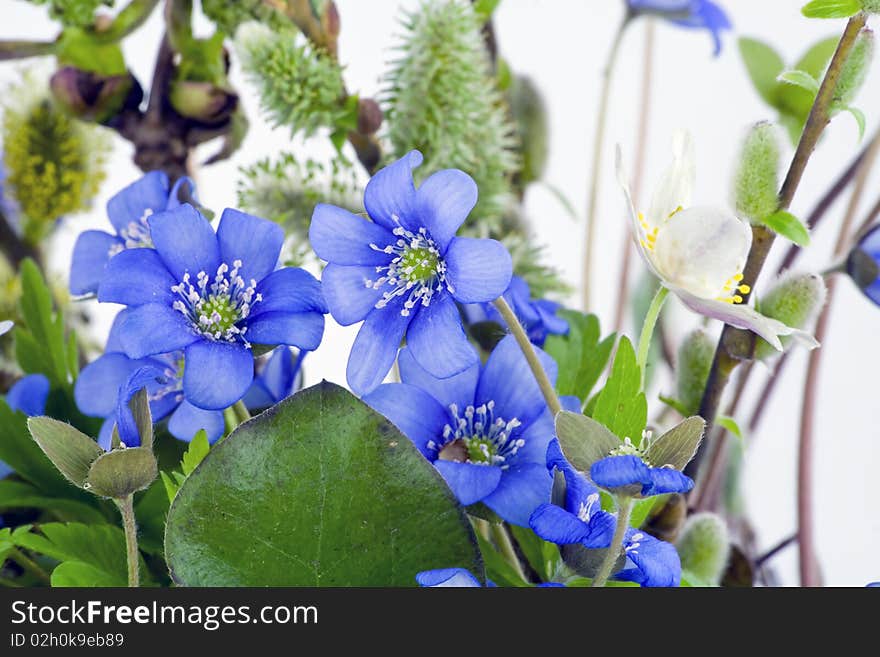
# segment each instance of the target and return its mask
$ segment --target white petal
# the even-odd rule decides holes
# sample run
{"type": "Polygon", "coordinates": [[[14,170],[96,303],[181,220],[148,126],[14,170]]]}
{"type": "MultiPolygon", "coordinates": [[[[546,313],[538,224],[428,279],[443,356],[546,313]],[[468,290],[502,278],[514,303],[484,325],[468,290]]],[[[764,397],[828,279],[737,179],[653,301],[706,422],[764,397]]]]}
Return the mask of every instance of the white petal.
{"type": "Polygon", "coordinates": [[[615,161],[616,173],[618,181],[623,191],[627,204],[631,225],[631,234],[634,242],[643,260],[653,274],[659,278],[662,278],[657,269],[654,259],[654,254],[646,249],[643,244],[644,234],[636,211],[632,199],[627,174],[623,165],[621,149],[619,145],[616,146],[615,161]]]}
{"type": "Polygon", "coordinates": [[[724,294],[723,289],[726,282],[744,267],[751,244],[752,236],[750,226],[725,210],[707,207],[693,207],[678,212],[659,230],[654,247],[654,258],[663,279],[700,297],[714,299],[724,294]]]}
{"type": "Polygon", "coordinates": [[[690,133],[685,130],[677,130],[673,137],[673,161],[662,176],[653,194],[647,217],[649,223],[653,226],[661,226],[678,207],[687,208],[690,204],[695,178],[695,162],[693,142],[690,133]]]}
{"type": "Polygon", "coordinates": [[[671,288],[674,293],[692,310],[705,316],[720,320],[734,327],[752,331],[764,339],[779,351],[783,351],[783,346],[778,336],[790,335],[809,349],[818,347],[819,343],[807,332],[787,326],[779,321],[762,315],[747,305],[729,303],[697,297],[681,289],[671,288]]]}

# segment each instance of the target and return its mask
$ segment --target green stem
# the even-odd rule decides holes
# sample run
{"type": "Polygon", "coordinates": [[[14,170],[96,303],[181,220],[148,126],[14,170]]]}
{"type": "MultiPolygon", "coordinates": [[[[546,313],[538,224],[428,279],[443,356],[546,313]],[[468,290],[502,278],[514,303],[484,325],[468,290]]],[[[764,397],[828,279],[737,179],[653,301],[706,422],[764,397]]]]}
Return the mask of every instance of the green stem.
{"type": "Polygon", "coordinates": [[[629,527],[629,523],[633,505],[633,498],[627,496],[618,498],[618,512],[616,528],[610,545],[592,583],[592,587],[603,587],[612,573],[613,568],[621,552],[626,531],[629,527]]]}
{"type": "Polygon", "coordinates": [[[529,582],[523,570],[522,566],[516,553],[507,530],[503,523],[492,523],[491,530],[496,544],[505,560],[510,564],[517,574],[524,582],[529,582]]]}
{"type": "Polygon", "coordinates": [[[533,346],[515,314],[503,297],[499,297],[493,303],[502,316],[509,329],[514,336],[522,351],[551,412],[555,416],[563,410],[554,388],[542,366],[533,346]]]}
{"type": "Polygon", "coordinates": [[[643,391],[645,387],[647,363],[652,338],[660,312],[668,295],[669,291],[665,286],[660,285],[649,307],[643,323],[638,345],[637,358],[637,363],[641,372],[641,388],[643,391]]]}
{"type": "Polygon", "coordinates": [[[249,411],[241,399],[234,404],[233,409],[239,424],[251,419],[251,415],[249,411]]]}
{"type": "Polygon", "coordinates": [[[27,556],[19,548],[15,548],[8,554],[8,558],[14,561],[24,570],[37,578],[47,585],[50,584],[50,577],[48,573],[34,561],[27,556]]]}
{"type": "Polygon", "coordinates": [[[23,588],[23,586],[15,581],[4,577],[0,577],[0,587],[15,588],[23,588]]]}
{"type": "Polygon", "coordinates": [[[126,497],[115,501],[122,517],[123,524],[126,541],[128,573],[128,587],[139,587],[139,553],[137,541],[137,529],[135,516],[133,506],[133,494],[126,497]]]}
{"type": "Polygon", "coordinates": [[[631,20],[631,15],[627,11],[613,39],[604,71],[594,134],[590,186],[587,204],[585,250],[583,265],[582,297],[584,310],[589,311],[591,302],[590,286],[592,274],[595,234],[595,229],[598,195],[601,178],[603,149],[611,87],[611,81],[625,31],[631,20]]]}

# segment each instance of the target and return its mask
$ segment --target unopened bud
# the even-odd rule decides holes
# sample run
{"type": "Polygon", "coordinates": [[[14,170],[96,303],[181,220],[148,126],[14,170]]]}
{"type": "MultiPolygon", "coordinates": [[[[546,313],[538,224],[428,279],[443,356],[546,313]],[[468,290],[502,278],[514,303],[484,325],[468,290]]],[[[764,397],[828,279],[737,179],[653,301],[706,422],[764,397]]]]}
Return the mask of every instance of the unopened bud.
{"type": "Polygon", "coordinates": [[[777,192],[779,185],[780,146],[776,127],[768,122],[761,122],[753,126],[743,142],[734,181],[735,206],[738,214],[754,222],[759,222],[776,211],[778,204],[777,192]]]}
{"type": "Polygon", "coordinates": [[[852,250],[847,258],[846,267],[847,272],[862,292],[876,304],[880,306],[880,223],[861,238],[858,243],[852,250]]]}
{"type": "Polygon", "coordinates": [[[146,447],[137,447],[127,448],[121,447],[99,456],[91,465],[88,476],[89,491],[103,497],[122,499],[147,488],[156,478],[158,474],[157,461],[152,451],[146,447]]]}
{"type": "Polygon", "coordinates": [[[179,80],[172,82],[169,95],[169,99],[173,108],[182,116],[207,124],[217,124],[228,120],[234,111],[238,103],[238,94],[209,82],[179,80]]]}
{"type": "Polygon", "coordinates": [[[712,586],[719,585],[730,555],[730,543],[728,529],[723,519],[712,513],[698,513],[689,517],[676,544],[681,561],[682,571],[694,576],[700,584],[712,586]]]}
{"type": "Polygon", "coordinates": [[[383,113],[377,102],[371,98],[361,98],[358,103],[357,131],[361,134],[366,135],[371,135],[376,133],[380,128],[383,121],[383,113]]]}
{"type": "Polygon", "coordinates": [[[697,329],[686,336],[679,348],[678,352],[676,369],[677,397],[687,415],[693,415],[698,412],[714,356],[715,344],[707,332],[701,329],[697,329]]]}
{"type": "MultiPolygon", "coordinates": [[[[792,328],[804,329],[810,324],[825,302],[827,290],[823,277],[817,274],[801,274],[782,277],[760,301],[760,312],[765,316],[775,319],[792,328]]],[[[780,353],[762,338],[757,338],[755,350],[755,358],[761,360],[780,353]]],[[[791,340],[790,336],[780,336],[784,346],[791,340]]]]}
{"type": "Polygon", "coordinates": [[[105,76],[89,71],[85,71],[69,66],[61,68],[52,75],[50,82],[50,88],[57,103],[69,114],[83,120],[105,123],[115,116],[126,106],[137,107],[143,98],[143,92],[137,80],[129,73],[121,75],[105,76]]]}
{"type": "Polygon", "coordinates": [[[847,107],[852,103],[862,86],[867,76],[873,58],[874,44],[874,38],[872,30],[865,28],[860,32],[852,49],[841,71],[835,92],[834,103],[842,107],[847,107]]]}

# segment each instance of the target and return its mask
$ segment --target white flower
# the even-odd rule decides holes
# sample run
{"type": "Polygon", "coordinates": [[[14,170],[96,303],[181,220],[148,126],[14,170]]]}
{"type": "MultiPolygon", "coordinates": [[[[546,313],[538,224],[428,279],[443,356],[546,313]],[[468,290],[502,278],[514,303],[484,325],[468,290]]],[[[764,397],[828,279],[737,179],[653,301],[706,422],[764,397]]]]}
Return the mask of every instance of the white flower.
{"type": "Polygon", "coordinates": [[[778,336],[792,335],[813,349],[819,344],[810,334],[763,315],[743,303],[744,295],[750,292],[749,281],[743,281],[743,271],[751,245],[752,237],[750,226],[728,211],[713,207],[689,206],[695,175],[693,145],[689,132],[677,131],[673,143],[673,162],[663,175],[654,193],[647,215],[636,213],[618,147],[616,162],[618,179],[625,193],[632,221],[633,237],[642,256],[652,273],[693,311],[722,321],[735,327],[753,331],[779,350],[784,348],[778,336]]]}

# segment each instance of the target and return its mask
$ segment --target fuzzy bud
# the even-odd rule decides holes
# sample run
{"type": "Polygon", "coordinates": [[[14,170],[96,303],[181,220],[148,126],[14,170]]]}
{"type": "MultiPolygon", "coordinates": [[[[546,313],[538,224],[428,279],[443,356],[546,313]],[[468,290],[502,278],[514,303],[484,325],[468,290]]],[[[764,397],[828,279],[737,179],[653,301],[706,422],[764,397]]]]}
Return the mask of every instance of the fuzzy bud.
{"type": "MultiPolygon", "coordinates": [[[[792,328],[804,329],[808,326],[825,303],[827,290],[823,277],[817,274],[799,274],[801,275],[786,276],[779,280],[760,301],[760,312],[766,316],[777,320],[792,328]]],[[[754,358],[762,360],[780,353],[763,339],[757,338],[754,358]]],[[[784,346],[791,340],[790,336],[781,336],[781,340],[784,346]]]]}
{"type": "Polygon", "coordinates": [[[361,98],[358,103],[357,131],[361,134],[366,135],[371,135],[377,133],[381,126],[383,121],[383,113],[378,103],[373,98],[361,98]]]}
{"type": "Polygon", "coordinates": [[[50,80],[50,88],[57,103],[68,113],[82,120],[105,123],[115,116],[126,106],[137,107],[143,98],[143,92],[137,80],[129,73],[122,75],[104,76],[94,72],[81,70],[74,67],[67,66],[61,68],[53,74],[50,80]]]}
{"type": "Polygon", "coordinates": [[[872,30],[865,28],[860,32],[852,49],[841,71],[835,92],[834,104],[845,108],[852,103],[862,86],[868,74],[873,57],[874,49],[874,38],[872,30]]]}
{"type": "Polygon", "coordinates": [[[740,153],[734,180],[734,203],[738,214],[754,222],[759,222],[776,211],[778,203],[777,194],[779,182],[780,146],[776,127],[768,122],[760,122],[753,126],[744,140],[740,153]]]}
{"type": "Polygon", "coordinates": [[[207,124],[219,124],[228,120],[238,105],[238,94],[209,82],[179,80],[172,82],[169,95],[169,99],[172,106],[181,116],[207,124]]]}
{"type": "Polygon", "coordinates": [[[701,403],[703,394],[710,370],[715,350],[715,343],[706,331],[697,329],[686,336],[680,346],[678,351],[676,372],[677,386],[677,399],[682,404],[688,415],[693,415],[697,413],[701,403]]]}
{"type": "Polygon", "coordinates": [[[730,554],[730,543],[728,529],[723,519],[712,513],[698,513],[689,517],[676,544],[681,560],[682,570],[691,574],[702,584],[713,586],[719,585],[727,565],[730,554]]]}

